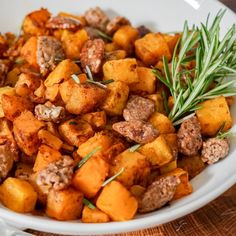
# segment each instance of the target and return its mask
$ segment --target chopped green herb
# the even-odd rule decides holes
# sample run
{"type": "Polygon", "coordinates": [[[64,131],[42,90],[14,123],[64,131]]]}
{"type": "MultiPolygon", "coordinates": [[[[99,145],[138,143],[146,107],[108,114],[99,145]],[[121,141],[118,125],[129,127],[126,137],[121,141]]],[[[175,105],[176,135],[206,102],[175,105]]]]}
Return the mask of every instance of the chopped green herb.
{"type": "Polygon", "coordinates": [[[78,84],[80,84],[80,79],[79,78],[76,74],[72,74],[71,76],[74,81],[78,84]]]}
{"type": "Polygon", "coordinates": [[[233,134],[235,133],[231,133],[233,132],[229,130],[227,131],[223,131],[223,130],[225,126],[226,122],[223,122],[220,128],[219,129],[219,130],[216,135],[216,138],[223,139],[228,138],[235,135],[233,134]]]}
{"type": "Polygon", "coordinates": [[[126,168],[122,167],[119,172],[116,173],[116,174],[105,181],[103,182],[102,187],[106,186],[108,184],[118,177],[118,176],[122,174],[125,169],[126,168]]]}
{"type": "Polygon", "coordinates": [[[97,34],[102,38],[108,40],[108,41],[112,41],[112,37],[111,37],[103,32],[97,29],[96,30],[97,34]]]}
{"type": "Polygon", "coordinates": [[[15,63],[21,65],[19,64],[23,64],[25,62],[24,58],[20,57],[18,57],[15,59],[15,63]]]}
{"type": "Polygon", "coordinates": [[[108,79],[110,80],[106,80],[99,82],[104,85],[114,82],[114,80],[112,79],[108,79]]]}
{"type": "Polygon", "coordinates": [[[94,81],[92,73],[88,65],[86,65],[85,68],[86,72],[88,76],[88,79],[92,81],[94,81]]]}
{"type": "Polygon", "coordinates": [[[86,163],[97,151],[101,150],[101,147],[96,147],[95,149],[88,154],[79,162],[78,167],[79,169],[84,163],[85,165],[85,161],[86,163]]]}
{"type": "Polygon", "coordinates": [[[71,121],[70,120],[69,125],[76,125],[79,124],[75,121],[71,121]]]}
{"type": "Polygon", "coordinates": [[[92,209],[96,209],[96,207],[97,206],[93,205],[93,203],[91,203],[88,199],[84,198],[83,199],[83,204],[87,206],[88,206],[88,208],[92,209]]]}
{"type": "Polygon", "coordinates": [[[141,144],[136,144],[131,147],[129,149],[130,152],[134,152],[138,150],[140,148],[141,144]]]}
{"type": "Polygon", "coordinates": [[[165,91],[162,91],[162,95],[163,99],[164,107],[166,114],[168,115],[170,111],[168,106],[168,102],[167,97],[165,91]]]}
{"type": "Polygon", "coordinates": [[[91,80],[88,79],[87,82],[90,83],[94,84],[102,88],[106,89],[108,87],[100,82],[95,81],[91,80]]]}

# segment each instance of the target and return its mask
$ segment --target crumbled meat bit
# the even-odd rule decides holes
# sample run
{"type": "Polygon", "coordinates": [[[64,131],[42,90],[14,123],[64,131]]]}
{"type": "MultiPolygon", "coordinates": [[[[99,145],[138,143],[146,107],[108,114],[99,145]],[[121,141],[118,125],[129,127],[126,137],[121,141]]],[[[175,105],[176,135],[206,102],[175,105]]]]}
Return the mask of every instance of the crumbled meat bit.
{"type": "Polygon", "coordinates": [[[153,101],[149,99],[141,97],[142,96],[132,95],[128,101],[124,110],[123,111],[123,116],[126,121],[135,120],[139,120],[146,121],[151,115],[154,111],[155,109],[155,105],[153,101]]]}
{"type": "Polygon", "coordinates": [[[197,118],[195,116],[186,120],[182,123],[180,128],[177,133],[177,138],[178,148],[179,152],[187,156],[196,155],[201,147],[202,145],[201,128],[197,118]]]}
{"type": "Polygon", "coordinates": [[[139,37],[143,37],[147,34],[151,32],[149,29],[142,25],[137,28],[137,29],[139,33],[139,37]]]}
{"type": "Polygon", "coordinates": [[[40,68],[40,72],[44,75],[48,73],[49,71],[53,70],[56,66],[56,61],[58,60],[62,60],[66,57],[65,56],[61,43],[56,38],[49,36],[39,36],[37,42],[37,62],[40,68]]]}
{"type": "Polygon", "coordinates": [[[168,177],[163,177],[155,181],[150,185],[149,185],[147,189],[141,197],[140,196],[138,211],[142,213],[150,212],[162,207],[172,199],[175,193],[177,187],[180,182],[179,178],[175,176],[166,176],[168,177]]]}
{"type": "Polygon", "coordinates": [[[126,18],[124,17],[118,16],[114,18],[107,24],[106,28],[106,32],[111,35],[121,27],[121,26],[126,25],[130,25],[130,21],[126,18]]]}
{"type": "Polygon", "coordinates": [[[113,124],[112,128],[123,136],[124,136],[129,139],[138,143],[143,144],[150,142],[151,142],[159,135],[159,131],[156,129],[149,123],[138,120],[133,120],[131,121],[126,121],[120,122],[113,124]]]}
{"type": "Polygon", "coordinates": [[[81,22],[77,19],[69,17],[61,16],[54,16],[56,17],[51,17],[48,21],[46,25],[47,28],[54,29],[64,29],[73,30],[73,31],[77,30],[82,27],[82,26],[81,22]]]}
{"type": "Polygon", "coordinates": [[[43,105],[41,104],[35,106],[35,114],[38,120],[49,121],[51,121],[55,123],[59,123],[65,116],[65,110],[64,108],[60,106],[56,106],[50,103],[47,103],[43,105]]]}
{"type": "Polygon", "coordinates": [[[84,15],[85,18],[89,26],[100,29],[100,30],[105,31],[107,25],[109,21],[109,19],[105,13],[105,12],[100,9],[102,8],[97,7],[96,8],[92,8],[86,11],[84,15]]]}
{"type": "Polygon", "coordinates": [[[93,40],[88,40],[84,45],[81,52],[80,57],[81,65],[84,69],[86,66],[86,65],[90,67],[91,72],[96,73],[98,73],[99,72],[102,65],[102,61],[104,56],[104,51],[105,45],[103,40],[101,39],[95,39],[93,40]]]}
{"type": "Polygon", "coordinates": [[[210,137],[207,141],[203,142],[203,146],[201,156],[203,162],[207,162],[208,164],[212,164],[227,156],[229,152],[229,143],[227,139],[211,138],[210,137]]]}
{"type": "Polygon", "coordinates": [[[86,31],[90,39],[93,39],[100,38],[100,36],[97,29],[92,27],[87,26],[83,28],[86,30],[86,31]]]}
{"type": "Polygon", "coordinates": [[[0,86],[3,86],[7,75],[9,69],[9,65],[8,61],[4,60],[0,60],[0,86]]]}
{"type": "Polygon", "coordinates": [[[9,146],[10,145],[4,144],[6,145],[0,145],[0,180],[1,180],[5,179],[12,168],[13,166],[14,161],[16,158],[16,153],[12,152],[9,146]]]}
{"type": "Polygon", "coordinates": [[[56,190],[60,190],[65,188],[69,186],[71,183],[72,178],[73,174],[74,160],[68,156],[63,156],[62,159],[55,162],[49,164],[46,168],[42,170],[37,174],[36,183],[40,186],[48,186],[56,190]]]}

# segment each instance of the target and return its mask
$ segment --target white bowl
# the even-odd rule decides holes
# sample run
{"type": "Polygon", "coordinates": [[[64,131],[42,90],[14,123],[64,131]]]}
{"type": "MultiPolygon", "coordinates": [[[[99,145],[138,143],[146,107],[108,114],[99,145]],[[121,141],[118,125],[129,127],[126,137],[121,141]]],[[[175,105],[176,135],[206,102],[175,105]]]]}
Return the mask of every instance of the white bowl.
{"type": "MultiPolygon", "coordinates": [[[[98,6],[107,11],[110,16],[117,15],[123,15],[130,19],[133,24],[137,26],[143,24],[157,31],[169,32],[182,30],[183,22],[187,19],[190,24],[197,24],[201,21],[205,21],[209,11],[213,16],[221,8],[225,8],[225,6],[218,2],[213,0],[150,0],[128,0],[124,1],[118,0],[105,0],[101,1],[97,0],[84,1],[78,0],[39,0],[35,1],[23,0],[1,0],[0,7],[0,32],[12,31],[16,33],[19,32],[21,23],[24,16],[31,11],[43,7],[48,8],[51,12],[56,13],[60,11],[75,13],[82,13],[90,7],[98,6]]],[[[227,158],[207,168],[199,175],[191,181],[194,191],[191,195],[174,202],[169,206],[157,211],[147,214],[137,216],[134,220],[123,222],[115,222],[99,224],[85,224],[78,221],[68,222],[60,222],[46,217],[18,214],[3,207],[0,207],[0,217],[9,224],[15,227],[37,229],[35,230],[64,234],[85,234],[89,235],[96,234],[105,234],[132,231],[154,226],[168,222],[185,215],[196,210],[210,202],[236,183],[236,150],[235,148],[236,140],[232,140],[231,147],[231,153],[227,158]]],[[[236,16],[232,11],[228,10],[222,22],[222,33],[236,21],[236,16]]],[[[236,117],[236,109],[234,108],[232,112],[233,116],[236,117]]]]}

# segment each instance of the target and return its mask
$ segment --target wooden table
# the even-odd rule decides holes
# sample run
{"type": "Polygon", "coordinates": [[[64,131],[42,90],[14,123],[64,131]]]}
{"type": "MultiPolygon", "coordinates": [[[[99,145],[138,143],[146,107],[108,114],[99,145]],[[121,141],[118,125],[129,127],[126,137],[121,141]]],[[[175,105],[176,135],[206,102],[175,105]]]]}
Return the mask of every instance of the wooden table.
{"type": "MultiPolygon", "coordinates": [[[[111,235],[109,236],[190,236],[206,236],[236,236],[236,184],[233,187],[221,196],[207,205],[195,212],[172,222],[153,228],[135,232],[125,234],[121,234],[111,235]]],[[[236,0],[220,0],[222,2],[236,12],[236,0]]],[[[38,236],[56,236],[55,234],[51,234],[43,233],[31,230],[27,231],[38,236]]]]}

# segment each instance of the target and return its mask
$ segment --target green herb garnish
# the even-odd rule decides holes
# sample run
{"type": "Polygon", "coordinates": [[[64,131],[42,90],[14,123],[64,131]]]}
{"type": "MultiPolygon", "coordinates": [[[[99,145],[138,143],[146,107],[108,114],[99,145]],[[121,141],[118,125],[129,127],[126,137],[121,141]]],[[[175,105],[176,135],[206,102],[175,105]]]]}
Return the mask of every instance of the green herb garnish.
{"type": "Polygon", "coordinates": [[[72,74],[71,76],[74,81],[78,84],[80,84],[80,79],[79,78],[76,74],[72,74]]]}
{"type": "Polygon", "coordinates": [[[136,144],[131,147],[129,149],[130,152],[134,152],[138,150],[140,148],[141,144],[136,144]]]}
{"type": "Polygon", "coordinates": [[[108,40],[108,41],[112,41],[112,37],[111,37],[103,32],[97,29],[96,30],[97,34],[102,38],[108,40]]]}
{"type": "Polygon", "coordinates": [[[229,131],[223,131],[223,130],[225,126],[226,122],[223,122],[220,128],[219,129],[219,130],[216,135],[216,138],[223,139],[228,138],[233,136],[235,135],[231,132],[233,131],[227,130],[229,131]]]}
{"type": "Polygon", "coordinates": [[[164,109],[167,115],[169,114],[170,110],[169,111],[168,101],[165,91],[162,91],[162,95],[163,99],[164,109]]]}
{"type": "Polygon", "coordinates": [[[75,121],[71,121],[70,120],[69,125],[76,125],[79,124],[75,121]]]}
{"type": "Polygon", "coordinates": [[[231,77],[236,77],[236,28],[234,24],[220,41],[220,23],[226,11],[219,11],[210,27],[207,21],[206,25],[202,23],[199,28],[194,27],[190,30],[186,22],[185,23],[181,39],[180,39],[175,48],[170,69],[169,67],[167,59],[163,57],[164,72],[165,76],[162,76],[158,70],[153,70],[153,72],[159,80],[165,84],[169,88],[170,92],[173,97],[175,102],[173,107],[169,114],[170,121],[171,120],[175,126],[181,122],[179,121],[188,115],[194,114],[194,111],[200,108],[198,104],[205,100],[221,96],[232,96],[236,95],[236,87],[234,87],[236,79],[231,77]],[[185,67],[185,63],[192,60],[196,60],[196,65],[192,73],[185,67]],[[215,83],[215,87],[209,86],[213,83],[215,83]],[[228,80],[225,81],[226,76],[228,80]]]}
{"type": "Polygon", "coordinates": [[[108,184],[118,177],[118,176],[122,174],[125,169],[126,168],[122,167],[119,172],[116,173],[116,174],[105,181],[103,182],[102,187],[106,186],[108,184]]]}
{"type": "Polygon", "coordinates": [[[101,150],[101,147],[96,147],[95,149],[88,154],[79,162],[78,167],[79,169],[84,163],[85,165],[85,161],[86,163],[97,151],[101,150]]]}
{"type": "Polygon", "coordinates": [[[98,83],[100,83],[104,85],[109,84],[115,81],[112,79],[108,79],[110,80],[104,80],[98,83]]]}
{"type": "Polygon", "coordinates": [[[96,207],[97,206],[93,205],[93,203],[88,200],[89,199],[83,198],[83,204],[87,206],[88,206],[88,208],[92,209],[96,209],[96,207]]]}

